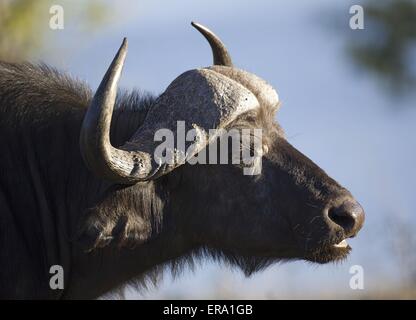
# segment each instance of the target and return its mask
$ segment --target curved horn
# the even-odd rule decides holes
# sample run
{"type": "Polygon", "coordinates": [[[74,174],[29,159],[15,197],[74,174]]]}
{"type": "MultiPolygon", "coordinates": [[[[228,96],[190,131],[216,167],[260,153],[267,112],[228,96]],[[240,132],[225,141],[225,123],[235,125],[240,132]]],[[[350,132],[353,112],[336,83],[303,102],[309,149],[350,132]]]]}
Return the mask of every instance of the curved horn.
{"type": "Polygon", "coordinates": [[[231,67],[233,66],[231,58],[225,46],[222,42],[212,31],[205,27],[200,24],[191,21],[191,25],[197,29],[208,41],[211,47],[213,55],[213,65],[219,65],[231,67]]]}
{"type": "Polygon", "coordinates": [[[99,176],[120,183],[133,183],[137,181],[146,179],[151,169],[150,159],[149,155],[141,152],[132,151],[117,149],[112,146],[110,142],[110,127],[116,96],[118,83],[122,70],[127,51],[127,40],[125,37],[123,42],[99,86],[86,113],[82,124],[80,136],[80,147],[82,156],[88,168],[99,176]]]}
{"type": "Polygon", "coordinates": [[[110,128],[117,90],[117,85],[120,77],[127,51],[127,42],[125,38],[94,96],[85,116],[81,129],[80,140],[81,153],[87,167],[98,176],[118,183],[129,184],[144,180],[155,179],[173,170],[202,150],[213,139],[208,134],[210,128],[223,128],[239,115],[250,110],[258,108],[260,104],[270,104],[277,105],[278,97],[274,89],[263,80],[244,71],[232,68],[231,60],[223,44],[212,32],[200,25],[192,23],[210,42],[214,55],[214,67],[187,71],[176,78],[156,100],[148,112],[144,122],[127,142],[118,148],[112,146],[110,140],[110,128]],[[180,140],[181,132],[186,133],[185,145],[180,140]],[[188,138],[188,134],[193,128],[196,136],[188,138]],[[160,143],[162,137],[166,137],[166,143],[160,143]]]}

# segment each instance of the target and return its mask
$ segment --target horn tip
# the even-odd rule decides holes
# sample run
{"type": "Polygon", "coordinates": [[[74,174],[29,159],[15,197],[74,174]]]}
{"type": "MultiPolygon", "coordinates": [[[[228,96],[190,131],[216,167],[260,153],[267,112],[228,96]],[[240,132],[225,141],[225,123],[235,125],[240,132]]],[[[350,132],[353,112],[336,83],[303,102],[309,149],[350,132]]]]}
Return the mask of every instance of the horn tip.
{"type": "Polygon", "coordinates": [[[124,61],[126,54],[127,54],[128,42],[126,37],[124,37],[121,45],[116,55],[115,59],[119,59],[120,58],[124,61]]]}
{"type": "Polygon", "coordinates": [[[198,23],[191,21],[191,25],[194,27],[206,38],[210,45],[213,53],[214,62],[212,63],[215,65],[220,65],[232,67],[233,65],[231,59],[227,50],[225,46],[219,38],[210,30],[206,27],[198,23]]]}
{"type": "Polygon", "coordinates": [[[206,27],[205,27],[201,24],[194,21],[191,21],[191,25],[198,30],[201,31],[206,29],[206,27]]]}
{"type": "Polygon", "coordinates": [[[128,44],[127,37],[123,37],[122,45],[120,46],[124,47],[127,47],[128,44]]]}

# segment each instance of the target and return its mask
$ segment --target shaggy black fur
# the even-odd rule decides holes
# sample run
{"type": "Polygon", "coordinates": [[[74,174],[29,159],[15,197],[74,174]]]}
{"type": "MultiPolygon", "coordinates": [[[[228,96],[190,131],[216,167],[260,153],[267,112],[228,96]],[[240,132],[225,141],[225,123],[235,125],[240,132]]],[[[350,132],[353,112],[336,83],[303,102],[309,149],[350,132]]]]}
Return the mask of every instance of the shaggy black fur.
{"type": "MultiPolygon", "coordinates": [[[[194,258],[209,257],[239,266],[247,275],[262,269],[273,262],[294,259],[308,259],[319,263],[345,258],[347,251],[330,251],[327,247],[343,238],[343,229],[329,222],[323,211],[328,205],[338,203],[351,195],[286,141],[280,128],[274,120],[275,106],[262,106],[258,111],[243,115],[229,126],[236,128],[262,128],[267,154],[263,157],[262,174],[255,177],[243,175],[239,165],[183,165],[169,174],[154,181],[143,182],[130,186],[116,185],[94,176],[84,165],[79,150],[79,133],[83,117],[92,97],[91,90],[84,84],[43,65],[0,63],[0,298],[93,298],[131,281],[145,277],[154,281],[164,266],[169,265],[175,274],[186,262],[192,264],[194,258]],[[65,290],[49,290],[49,267],[56,264],[63,265],[65,272],[65,290]]],[[[112,124],[111,138],[113,145],[118,146],[127,140],[143,122],[154,100],[152,96],[134,92],[119,94],[112,124]]]]}

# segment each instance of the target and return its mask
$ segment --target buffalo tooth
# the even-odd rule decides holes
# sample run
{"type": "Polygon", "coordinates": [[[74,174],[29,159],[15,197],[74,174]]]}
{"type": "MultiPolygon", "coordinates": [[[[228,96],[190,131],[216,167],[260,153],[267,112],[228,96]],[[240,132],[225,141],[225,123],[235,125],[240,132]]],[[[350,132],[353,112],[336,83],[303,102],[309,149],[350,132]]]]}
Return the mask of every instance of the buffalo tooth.
{"type": "Polygon", "coordinates": [[[347,241],[345,239],[343,240],[337,244],[334,245],[334,247],[343,248],[347,247],[348,245],[347,241]]]}

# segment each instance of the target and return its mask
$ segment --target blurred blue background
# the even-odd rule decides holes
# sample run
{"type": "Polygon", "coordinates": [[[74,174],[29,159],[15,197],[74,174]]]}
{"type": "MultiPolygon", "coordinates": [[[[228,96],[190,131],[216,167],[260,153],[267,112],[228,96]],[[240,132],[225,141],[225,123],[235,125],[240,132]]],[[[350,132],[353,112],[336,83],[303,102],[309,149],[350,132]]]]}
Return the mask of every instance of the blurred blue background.
{"type": "MultiPolygon", "coordinates": [[[[415,210],[416,152],[415,127],[416,115],[414,87],[406,93],[394,91],[386,82],[380,81],[380,76],[353,61],[348,48],[373,34],[377,25],[366,22],[364,30],[351,30],[349,26],[349,7],[360,2],[322,0],[274,1],[193,1],[189,0],[161,1],[102,1],[87,9],[84,1],[60,1],[52,2],[65,8],[65,29],[52,31],[48,25],[50,17],[47,0],[43,10],[36,11],[36,23],[35,46],[22,58],[34,61],[43,61],[88,82],[95,90],[123,38],[128,37],[129,51],[121,82],[123,88],[138,88],[155,93],[161,93],[171,81],[182,72],[211,64],[211,52],[207,43],[189,24],[193,20],[202,23],[218,34],[228,47],[236,66],[259,75],[275,87],[283,104],[276,118],[287,132],[288,140],[352,192],[366,210],[366,224],[358,237],[349,241],[354,250],[348,260],[342,263],[320,266],[302,262],[276,265],[247,279],[240,271],[202,260],[193,272],[187,269],[175,279],[166,271],[158,286],[139,292],[132,288],[126,290],[126,298],[326,298],[416,297],[415,262],[415,210]],[[354,265],[361,265],[364,270],[364,290],[351,290],[349,268],[354,265]]],[[[412,50],[409,66],[416,70],[416,50],[412,50]]]]}

